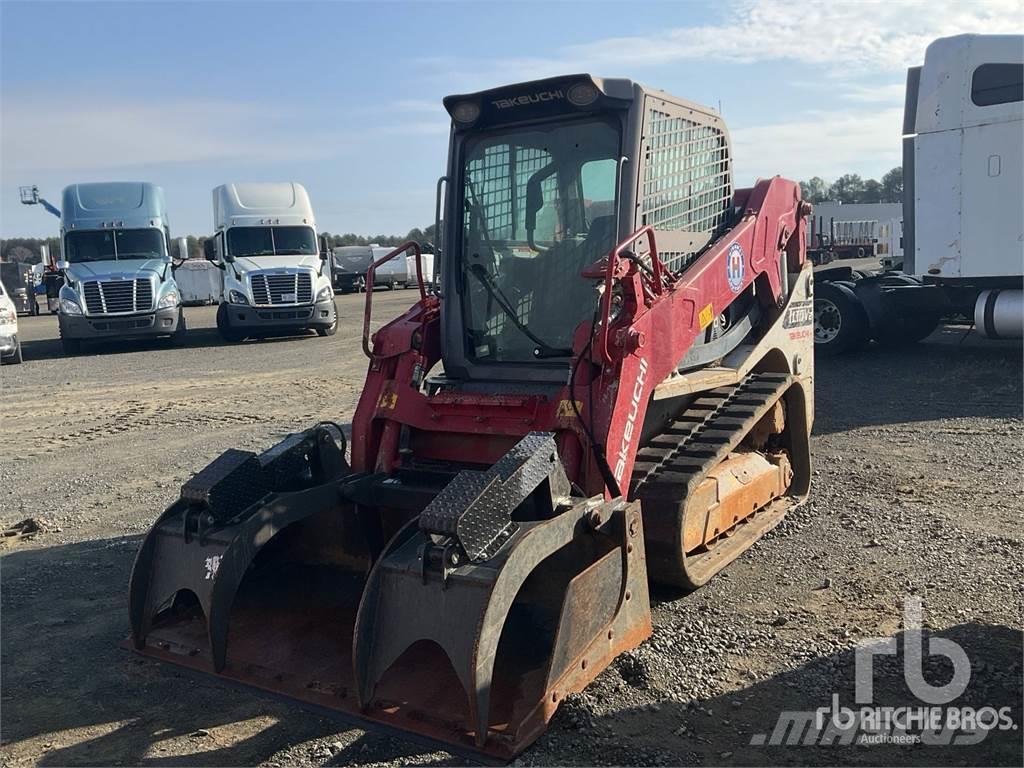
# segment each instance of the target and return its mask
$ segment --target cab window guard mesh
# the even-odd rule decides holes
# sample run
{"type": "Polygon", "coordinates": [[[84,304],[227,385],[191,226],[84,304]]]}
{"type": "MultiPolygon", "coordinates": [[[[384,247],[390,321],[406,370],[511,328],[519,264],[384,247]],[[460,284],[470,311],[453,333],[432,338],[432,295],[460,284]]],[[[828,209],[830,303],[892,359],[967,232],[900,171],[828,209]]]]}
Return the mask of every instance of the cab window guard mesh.
{"type": "MultiPolygon", "coordinates": [[[[731,162],[729,142],[723,129],[714,123],[692,120],[659,108],[650,108],[646,116],[644,163],[640,187],[641,225],[651,225],[657,230],[703,233],[710,237],[725,224],[732,200],[731,162]]],[[[685,267],[700,248],[688,252],[666,251],[666,265],[675,272],[685,267]]]]}

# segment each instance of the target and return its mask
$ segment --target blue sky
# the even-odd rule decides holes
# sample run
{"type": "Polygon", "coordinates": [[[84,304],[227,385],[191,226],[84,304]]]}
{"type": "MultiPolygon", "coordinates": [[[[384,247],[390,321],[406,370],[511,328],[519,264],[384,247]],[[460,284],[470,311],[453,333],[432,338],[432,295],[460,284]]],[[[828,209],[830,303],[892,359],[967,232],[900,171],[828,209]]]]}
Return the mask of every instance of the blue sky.
{"type": "Polygon", "coordinates": [[[737,183],[776,173],[798,178],[854,172],[876,177],[900,162],[900,126],[905,68],[922,60],[925,46],[934,37],[962,32],[1020,32],[1021,0],[964,3],[930,0],[794,3],[790,0],[724,0],[718,3],[478,2],[473,3],[227,2],[0,2],[0,236],[56,235],[57,222],[40,208],[19,205],[17,186],[34,183],[54,203],[67,183],[118,179],[154,181],[166,189],[173,235],[204,234],[212,228],[210,189],[224,181],[295,180],[310,191],[321,230],[367,234],[397,233],[433,222],[434,184],[446,165],[447,117],[439,103],[443,95],[572,71],[628,77],[722,110],[733,135],[737,183]]]}

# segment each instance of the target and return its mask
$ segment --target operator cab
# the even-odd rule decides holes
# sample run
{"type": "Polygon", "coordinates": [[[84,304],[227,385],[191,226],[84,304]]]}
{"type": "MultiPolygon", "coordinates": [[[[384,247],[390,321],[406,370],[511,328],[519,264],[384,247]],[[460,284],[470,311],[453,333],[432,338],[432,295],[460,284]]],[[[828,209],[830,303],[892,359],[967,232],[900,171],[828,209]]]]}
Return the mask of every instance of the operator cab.
{"type": "Polygon", "coordinates": [[[452,385],[471,389],[474,382],[508,382],[515,390],[556,388],[565,384],[578,328],[594,319],[602,281],[582,277],[581,272],[606,257],[619,241],[644,224],[664,225],[657,234],[659,250],[683,259],[709,243],[713,232],[724,224],[732,193],[728,138],[720,117],[704,108],[648,90],[628,80],[570,75],[444,99],[452,123],[442,260],[442,324],[445,379],[452,385]]]}

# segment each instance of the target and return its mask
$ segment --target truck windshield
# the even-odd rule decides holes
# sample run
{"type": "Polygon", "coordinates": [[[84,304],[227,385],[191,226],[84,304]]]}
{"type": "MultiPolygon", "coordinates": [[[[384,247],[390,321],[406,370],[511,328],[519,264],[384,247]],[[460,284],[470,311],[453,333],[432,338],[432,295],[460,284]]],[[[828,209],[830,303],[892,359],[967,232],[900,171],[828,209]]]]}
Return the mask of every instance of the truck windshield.
{"type": "Polygon", "coordinates": [[[67,260],[72,263],[137,259],[162,259],[166,253],[164,233],[158,229],[108,229],[104,230],[80,231],[69,232],[66,236],[66,244],[67,260]]]}
{"type": "Polygon", "coordinates": [[[275,226],[273,227],[234,227],[228,230],[227,237],[228,252],[235,257],[251,257],[281,255],[308,255],[317,253],[316,238],[313,229],[303,226],[275,226]]]}
{"type": "Polygon", "coordinates": [[[470,137],[465,144],[462,165],[462,206],[461,281],[468,356],[485,362],[514,362],[569,355],[576,326],[593,315],[597,295],[595,282],[581,278],[581,271],[607,254],[616,244],[617,171],[620,154],[620,129],[614,120],[591,119],[569,123],[529,126],[470,137]]]}

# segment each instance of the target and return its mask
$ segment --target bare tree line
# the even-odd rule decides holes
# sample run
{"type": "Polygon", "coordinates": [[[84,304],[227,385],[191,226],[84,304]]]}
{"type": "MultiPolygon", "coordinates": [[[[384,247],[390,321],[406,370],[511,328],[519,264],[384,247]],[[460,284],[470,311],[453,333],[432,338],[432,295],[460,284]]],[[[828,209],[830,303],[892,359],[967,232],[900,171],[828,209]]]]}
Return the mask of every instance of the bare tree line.
{"type": "Polygon", "coordinates": [[[903,194],[903,178],[902,167],[895,167],[882,176],[881,180],[863,179],[858,174],[846,174],[841,176],[831,184],[816,176],[800,183],[801,190],[805,199],[812,203],[828,201],[836,201],[844,203],[901,203],[903,194]]]}

